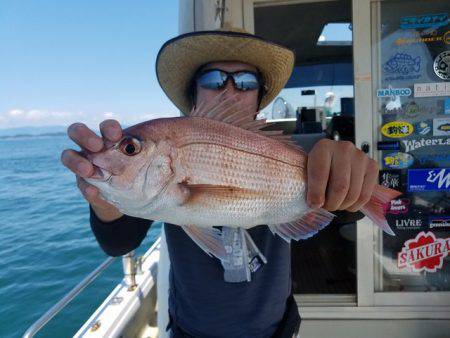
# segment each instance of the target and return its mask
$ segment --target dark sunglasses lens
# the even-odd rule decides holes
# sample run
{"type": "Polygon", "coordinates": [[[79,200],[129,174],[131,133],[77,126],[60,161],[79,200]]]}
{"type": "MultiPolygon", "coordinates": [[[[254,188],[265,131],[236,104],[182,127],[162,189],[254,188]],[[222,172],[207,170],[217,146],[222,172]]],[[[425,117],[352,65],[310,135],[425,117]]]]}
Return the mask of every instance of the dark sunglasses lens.
{"type": "Polygon", "coordinates": [[[258,77],[254,74],[253,73],[241,72],[242,73],[238,73],[234,74],[234,79],[235,85],[237,89],[246,91],[247,90],[254,90],[259,88],[260,87],[260,83],[258,77]]]}
{"type": "Polygon", "coordinates": [[[226,76],[221,72],[217,70],[213,70],[213,71],[206,72],[200,75],[197,79],[198,84],[202,87],[208,89],[219,89],[223,87],[226,79],[226,76]]]}

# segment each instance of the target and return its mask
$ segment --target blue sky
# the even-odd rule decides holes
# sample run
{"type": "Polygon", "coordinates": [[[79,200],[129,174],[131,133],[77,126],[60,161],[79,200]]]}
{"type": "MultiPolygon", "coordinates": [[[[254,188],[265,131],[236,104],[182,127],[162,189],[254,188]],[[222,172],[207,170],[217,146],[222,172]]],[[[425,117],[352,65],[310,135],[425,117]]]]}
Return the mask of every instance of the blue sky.
{"type": "Polygon", "coordinates": [[[0,8],[0,128],[28,126],[67,125],[78,120],[94,126],[106,118],[116,118],[124,124],[128,124],[160,116],[176,115],[177,110],[164,94],[157,83],[154,66],[158,50],[165,41],[178,34],[178,0],[152,1],[83,0],[71,1],[27,1],[1,0],[0,8]]]}

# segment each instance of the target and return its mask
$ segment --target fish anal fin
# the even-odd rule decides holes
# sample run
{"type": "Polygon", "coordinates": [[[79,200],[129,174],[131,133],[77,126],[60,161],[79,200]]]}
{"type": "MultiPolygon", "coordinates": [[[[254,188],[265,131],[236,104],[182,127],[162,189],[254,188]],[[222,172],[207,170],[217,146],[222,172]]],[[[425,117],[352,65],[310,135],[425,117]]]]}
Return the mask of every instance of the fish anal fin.
{"type": "Polygon", "coordinates": [[[198,227],[194,225],[186,225],[182,227],[183,229],[190,238],[204,251],[210,256],[214,256],[220,259],[225,259],[227,254],[223,245],[221,235],[219,230],[215,228],[206,228],[198,227]]]}
{"type": "Polygon", "coordinates": [[[292,222],[274,225],[269,225],[269,229],[275,234],[279,235],[279,236],[289,243],[291,239],[297,240],[304,239],[311,237],[324,228],[330,223],[335,216],[331,213],[323,209],[312,209],[306,213],[300,218],[292,222]]]}

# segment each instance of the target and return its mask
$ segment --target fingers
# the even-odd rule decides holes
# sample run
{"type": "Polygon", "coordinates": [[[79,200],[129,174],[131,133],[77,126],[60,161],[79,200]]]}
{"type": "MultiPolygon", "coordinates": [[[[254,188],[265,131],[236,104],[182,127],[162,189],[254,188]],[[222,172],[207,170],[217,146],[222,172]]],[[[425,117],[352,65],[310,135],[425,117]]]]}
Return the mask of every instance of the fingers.
{"type": "Polygon", "coordinates": [[[350,142],[344,141],[337,143],[337,141],[333,151],[329,181],[326,191],[326,200],[323,207],[327,210],[332,211],[338,210],[345,199],[349,190],[351,178],[351,166],[352,152],[354,145],[350,142]]]}
{"type": "Polygon", "coordinates": [[[86,149],[92,152],[96,152],[100,151],[103,147],[103,143],[102,139],[98,136],[83,123],[74,123],[68,127],[67,133],[70,138],[78,145],[83,149],[86,149]]]}
{"type": "Polygon", "coordinates": [[[91,177],[94,173],[94,168],[90,161],[89,161],[77,152],[71,149],[67,149],[62,152],[61,157],[61,162],[69,169],[77,175],[83,177],[91,177]]]}
{"type": "Polygon", "coordinates": [[[379,168],[377,163],[373,159],[368,159],[367,164],[364,180],[358,200],[354,204],[347,208],[348,211],[355,212],[359,210],[368,203],[371,197],[376,184],[377,184],[378,178],[379,168]]]}
{"type": "Polygon", "coordinates": [[[308,157],[308,188],[307,201],[310,207],[322,207],[329,211],[342,210],[346,209],[353,212],[361,209],[370,199],[378,178],[378,166],[376,162],[368,157],[361,151],[356,148],[351,142],[341,141],[322,140],[314,146],[308,157]]]}
{"type": "Polygon", "coordinates": [[[119,141],[122,137],[122,129],[118,121],[110,119],[102,122],[101,121],[100,127],[100,131],[101,133],[104,138],[110,141],[115,142],[119,141]]]}
{"type": "Polygon", "coordinates": [[[369,159],[363,152],[355,148],[354,149],[352,156],[350,160],[351,162],[351,166],[350,179],[348,191],[346,196],[339,207],[340,210],[348,208],[357,202],[360,196],[363,184],[367,166],[369,159]]]}
{"type": "Polygon", "coordinates": [[[319,140],[308,155],[307,170],[307,177],[308,181],[307,185],[308,189],[307,194],[307,203],[312,208],[321,208],[325,201],[325,194],[330,172],[333,145],[332,145],[330,140],[319,140]]]}

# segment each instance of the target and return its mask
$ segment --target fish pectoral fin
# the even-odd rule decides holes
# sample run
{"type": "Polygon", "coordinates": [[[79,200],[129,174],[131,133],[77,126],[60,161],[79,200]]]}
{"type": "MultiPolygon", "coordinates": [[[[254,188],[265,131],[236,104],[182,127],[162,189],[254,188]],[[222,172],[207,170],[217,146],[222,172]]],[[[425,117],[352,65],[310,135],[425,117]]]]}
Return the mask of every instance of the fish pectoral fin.
{"type": "Polygon", "coordinates": [[[302,239],[306,239],[313,236],[328,225],[332,220],[336,216],[331,213],[323,209],[312,209],[305,214],[300,218],[292,222],[274,225],[268,225],[270,230],[275,234],[279,235],[282,238],[289,243],[291,239],[298,240],[302,239]]]}
{"type": "Polygon", "coordinates": [[[184,184],[186,188],[188,188],[191,192],[196,193],[231,193],[235,191],[242,190],[244,190],[242,188],[231,186],[212,185],[210,184],[184,184]]]}
{"type": "Polygon", "coordinates": [[[258,195],[258,192],[250,189],[243,188],[232,186],[228,186],[205,184],[193,184],[181,183],[185,188],[189,190],[189,199],[186,200],[186,203],[195,203],[197,198],[211,198],[212,196],[219,197],[234,197],[237,193],[241,196],[245,195],[248,196],[253,196],[258,195]]]}
{"type": "Polygon", "coordinates": [[[198,227],[194,225],[184,225],[186,226],[181,226],[188,236],[203,250],[210,256],[214,256],[220,259],[225,259],[226,253],[224,246],[222,242],[221,234],[219,230],[215,228],[204,228],[198,227]]]}

